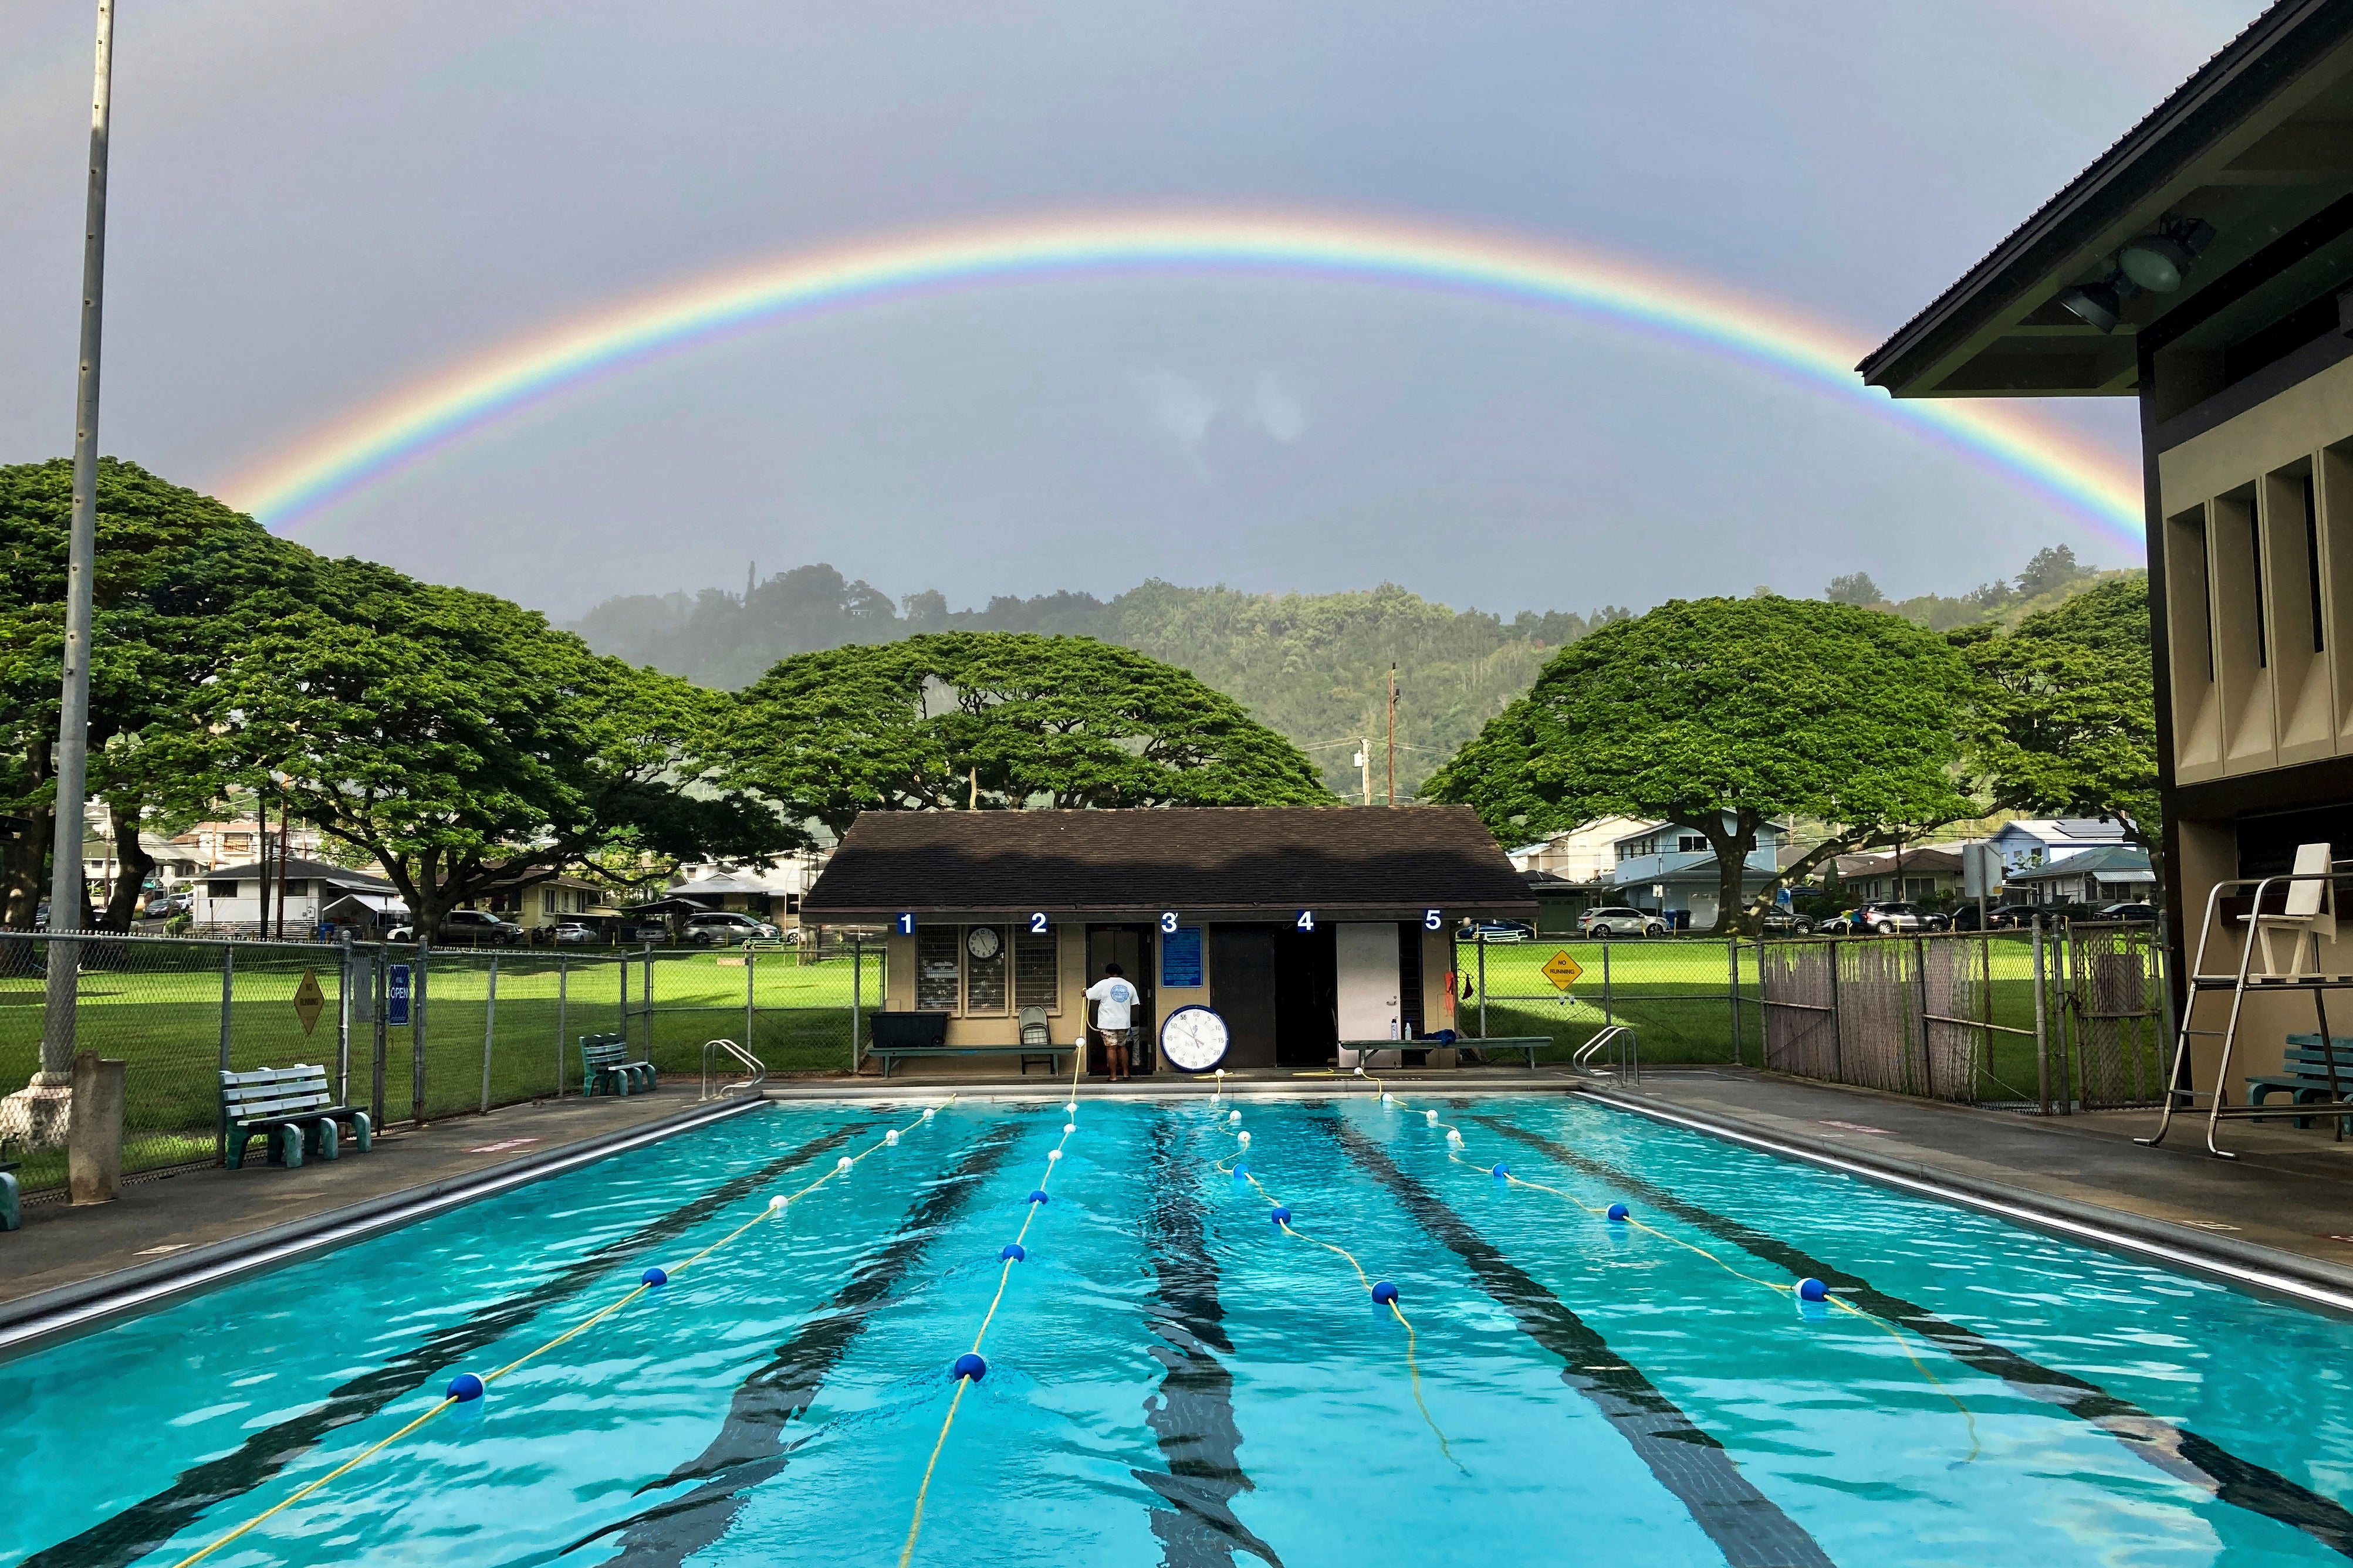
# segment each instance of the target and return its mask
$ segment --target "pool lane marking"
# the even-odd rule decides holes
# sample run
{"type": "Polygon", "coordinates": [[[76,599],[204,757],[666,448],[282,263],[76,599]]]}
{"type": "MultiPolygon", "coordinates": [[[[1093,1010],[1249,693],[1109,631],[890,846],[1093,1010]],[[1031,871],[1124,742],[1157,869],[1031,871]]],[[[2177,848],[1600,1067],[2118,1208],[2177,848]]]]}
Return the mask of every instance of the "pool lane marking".
{"type": "MultiPolygon", "coordinates": [[[[317,1491],[461,1401],[448,1394],[400,1429],[232,1530],[172,1564],[172,1568],[188,1568],[317,1491]]],[[[897,1142],[896,1131],[852,1156],[846,1156],[797,1192],[766,1205],[750,1219],[668,1270],[669,1276],[685,1271],[756,1226],[788,1212],[789,1206],[878,1150],[897,1142]]],[[[561,1334],[480,1377],[486,1386],[575,1337],[658,1287],[643,1281],[622,1297],[586,1317],[561,1334]]],[[[911,1131],[932,1118],[933,1110],[927,1111],[905,1131],[911,1131]]]]}
{"type": "Polygon", "coordinates": [[[1256,1488],[1237,1457],[1241,1438],[1232,1402],[1232,1377],[1217,1352],[1235,1353],[1224,1327],[1218,1266],[1208,1247],[1197,1164],[1179,1156],[1177,1142],[1190,1122],[1165,1113],[1155,1122],[1150,1169],[1152,1198],[1146,1209],[1146,1234],[1161,1310],[1147,1318],[1163,1344],[1151,1351],[1164,1367],[1157,1405],[1146,1400],[1146,1418],[1168,1467],[1165,1471],[1133,1468],[1130,1474],[1171,1506],[1149,1510],[1152,1528],[1164,1545],[1164,1568],[1230,1568],[1234,1550],[1250,1552],[1273,1568],[1283,1568],[1275,1549],[1244,1526],[1231,1506],[1240,1494],[1256,1488]]]}
{"type": "MultiPolygon", "coordinates": [[[[1412,1398],[1447,1459],[1468,1476],[1469,1470],[1451,1451],[1451,1443],[1426,1405],[1418,1363],[1418,1337],[1413,1324],[1401,1309],[1398,1300],[1394,1296],[1386,1304],[1406,1334],[1405,1359],[1412,1398]]],[[[1295,1228],[1287,1216],[1274,1220],[1285,1235],[1310,1242],[1346,1259],[1368,1296],[1374,1292],[1375,1283],[1353,1253],[1343,1247],[1295,1228]]],[[[1241,1163],[1248,1151],[1245,1145],[1233,1158],[1232,1165],[1222,1160],[1215,1164],[1221,1173],[1241,1175],[1274,1210],[1288,1213],[1284,1205],[1241,1163]]],[[[1216,1125],[1232,1136],[1240,1137],[1231,1124],[1221,1121],[1216,1125]]]]}
{"type": "Polygon", "coordinates": [[[2353,1511],[2274,1470],[2242,1458],[2212,1440],[2173,1424],[2078,1375],[2051,1368],[1808,1253],[1783,1239],[1691,1203],[1649,1182],[1529,1131],[1485,1115],[1470,1119],[1588,1174],[1619,1184],[1644,1202],[1794,1272],[1807,1273],[1852,1296],[1859,1310],[1901,1324],[1975,1370],[2001,1380],[2018,1393],[2104,1430],[2156,1469],[2225,1502],[2303,1531],[2340,1554],[2353,1557],[2353,1511]]]}
{"type": "Polygon", "coordinates": [[[1510,1313],[1523,1332],[1563,1363],[1560,1379],[1592,1403],[1735,1568],[1835,1568],[1813,1536],[1746,1479],[1722,1442],[1699,1426],[1559,1298],[1510,1261],[1430,1189],[1402,1170],[1364,1133],[1335,1117],[1317,1117],[1310,1124],[1335,1140],[1398,1201],[1423,1229],[1463,1261],[1489,1298],[1510,1313]]]}
{"type": "Polygon", "coordinates": [[[1019,1128],[1005,1120],[979,1137],[950,1171],[932,1183],[881,1252],[862,1262],[822,1310],[812,1312],[766,1364],[742,1380],[720,1432],[695,1459],[638,1489],[638,1495],[688,1481],[703,1481],[693,1490],[592,1531],[565,1547],[559,1557],[619,1531],[618,1552],[609,1561],[637,1568],[672,1568],[725,1537],[753,1489],[780,1472],[806,1439],[786,1445],[786,1426],[813,1405],[826,1377],[863,1333],[875,1311],[938,1238],[939,1230],[963,1212],[982,1183],[997,1171],[1019,1128]]]}
{"type": "Polygon", "coordinates": [[[206,1510],[269,1480],[336,1429],[370,1418],[416,1389],[418,1381],[501,1338],[550,1305],[606,1279],[617,1260],[682,1234],[783,1173],[838,1147],[873,1124],[871,1117],[819,1135],[571,1262],[548,1280],[435,1332],[415,1348],[331,1391],[323,1401],[297,1415],[253,1434],[228,1454],[183,1471],[171,1487],[27,1559],[24,1568],[121,1568],[164,1547],[206,1510]]]}
{"type": "MultiPolygon", "coordinates": [[[[898,1561],[899,1568],[908,1568],[920,1536],[929,1489],[942,1452],[959,1409],[963,1394],[975,1379],[957,1374],[955,1389],[927,1462],[913,1504],[909,1529],[898,1561]]],[[[1083,1041],[1074,1052],[1073,1077],[1065,1110],[1069,1119],[1048,1160],[1035,1193],[1045,1194],[1069,1139],[1076,1133],[1077,1089],[1085,1058],[1083,1041]]],[[[1002,1259],[997,1287],[967,1353],[977,1356],[1005,1293],[1017,1257],[1007,1256],[1002,1259]]],[[[1026,1214],[1012,1246],[1021,1248],[1042,1202],[1034,1199],[1025,1204],[1026,1214]]]]}

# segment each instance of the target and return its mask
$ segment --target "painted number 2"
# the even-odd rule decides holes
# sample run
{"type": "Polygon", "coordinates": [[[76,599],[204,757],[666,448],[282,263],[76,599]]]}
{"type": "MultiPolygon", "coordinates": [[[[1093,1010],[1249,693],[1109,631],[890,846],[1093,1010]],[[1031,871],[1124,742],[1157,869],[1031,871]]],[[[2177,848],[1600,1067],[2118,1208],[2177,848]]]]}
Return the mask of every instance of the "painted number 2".
{"type": "Polygon", "coordinates": [[[1304,932],[1312,932],[1315,928],[1314,912],[1311,910],[1303,910],[1299,913],[1294,922],[1296,929],[1304,932]]]}
{"type": "Polygon", "coordinates": [[[910,937],[915,933],[915,916],[911,912],[901,912],[895,918],[895,929],[898,934],[910,937]]]}
{"type": "Polygon", "coordinates": [[[1039,935],[1047,934],[1049,929],[1048,915],[1043,912],[1033,912],[1029,918],[1029,930],[1030,934],[1039,935]]]}
{"type": "Polygon", "coordinates": [[[1159,918],[1159,930],[1166,934],[1174,934],[1178,929],[1178,914],[1174,911],[1164,911],[1159,918]]]}
{"type": "Polygon", "coordinates": [[[1425,930],[1435,931],[1442,928],[1442,911],[1438,909],[1427,909],[1424,912],[1422,925],[1425,930]]]}

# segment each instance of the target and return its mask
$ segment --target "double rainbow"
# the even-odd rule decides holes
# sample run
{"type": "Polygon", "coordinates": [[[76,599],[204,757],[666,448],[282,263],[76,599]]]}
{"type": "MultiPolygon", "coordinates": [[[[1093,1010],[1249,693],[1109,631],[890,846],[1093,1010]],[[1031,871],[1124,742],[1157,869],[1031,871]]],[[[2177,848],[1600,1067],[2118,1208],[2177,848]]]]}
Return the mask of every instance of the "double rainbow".
{"type": "Polygon", "coordinates": [[[1201,211],[1069,215],[946,227],[862,244],[787,255],[697,278],[589,311],[404,385],[238,473],[218,487],[226,500],[283,531],[536,403],[669,355],[799,319],[919,296],[1109,277],[1234,276],[1314,279],[1469,297],[1605,323],[1714,354],[1789,382],[1952,450],[2075,513],[2116,540],[2137,548],[2144,536],[2140,476],[2126,461],[2027,414],[1976,402],[1895,402],[1862,385],[1852,368],[1870,344],[1786,306],[1741,295],[1722,286],[1581,249],[1431,225],[1355,216],[1201,211]]]}

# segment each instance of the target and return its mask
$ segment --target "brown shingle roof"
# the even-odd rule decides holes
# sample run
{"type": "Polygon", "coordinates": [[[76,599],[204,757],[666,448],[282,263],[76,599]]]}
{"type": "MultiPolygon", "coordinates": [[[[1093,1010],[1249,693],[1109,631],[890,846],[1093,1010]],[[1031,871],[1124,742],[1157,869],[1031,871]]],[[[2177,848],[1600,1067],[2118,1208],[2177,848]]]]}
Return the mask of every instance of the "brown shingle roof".
{"type": "Polygon", "coordinates": [[[878,918],[901,910],[976,913],[1182,911],[1193,917],[1314,910],[1335,913],[1442,910],[1448,915],[1534,915],[1530,890],[1472,811],[1457,805],[1396,808],[1264,807],[948,812],[866,812],[857,818],[801,907],[807,920],[878,918]]]}

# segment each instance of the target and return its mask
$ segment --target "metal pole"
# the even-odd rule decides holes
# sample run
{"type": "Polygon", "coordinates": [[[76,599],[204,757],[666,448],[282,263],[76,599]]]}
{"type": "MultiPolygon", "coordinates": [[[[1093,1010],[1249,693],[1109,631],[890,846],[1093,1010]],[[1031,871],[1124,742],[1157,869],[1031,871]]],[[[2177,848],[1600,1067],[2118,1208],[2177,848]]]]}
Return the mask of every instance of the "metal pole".
{"type": "Polygon", "coordinates": [[[2042,1114],[2048,1116],[2052,1110],[2045,990],[2045,952],[2042,917],[2039,913],[2032,918],[2032,973],[2034,1022],[2039,1100],[2042,1114]]]}
{"type": "Polygon", "coordinates": [[[1734,1066],[1745,1065],[1742,1059],[1742,1028],[1739,972],[1739,947],[1737,937],[1727,938],[1727,956],[1730,989],[1728,997],[1732,1028],[1732,1050],[1734,1066]]]}
{"type": "Polygon", "coordinates": [[[347,1105],[351,1049],[352,1000],[353,982],[353,953],[352,933],[347,929],[340,933],[338,1013],[338,1039],[336,1105],[347,1105]]]}
{"type": "Polygon", "coordinates": [[[1832,1080],[1844,1082],[1842,1054],[1842,1015],[1839,993],[1839,966],[1847,943],[1834,941],[1828,948],[1830,981],[1831,1022],[1832,1028],[1832,1080]]]}
{"type": "Polygon", "coordinates": [[[1926,934],[1915,937],[1915,963],[1918,972],[1921,1058],[1921,1071],[1924,1097],[1934,1098],[1933,1044],[1933,1026],[1929,1020],[1929,981],[1926,959],[1928,946],[1926,934]]]}
{"type": "Polygon", "coordinates": [[[412,1122],[420,1129],[425,1125],[424,1109],[427,1077],[427,1021],[426,1016],[429,939],[420,935],[414,964],[411,1006],[412,1083],[412,1122]]]}
{"type": "Polygon", "coordinates": [[[557,1026],[555,1034],[555,1069],[554,1076],[555,1096],[559,1100],[563,1097],[565,1068],[565,1050],[567,1028],[568,955],[558,953],[558,994],[557,1026]]]}
{"type": "Polygon", "coordinates": [[[1487,981],[1484,952],[1486,942],[1484,933],[1480,933],[1475,937],[1477,955],[1477,986],[1479,998],[1480,1038],[1489,1037],[1487,1012],[1487,981]]]}
{"type": "Polygon", "coordinates": [[[385,1118],[387,1043],[386,1014],[388,1010],[386,957],[385,950],[380,944],[374,949],[371,967],[373,1038],[370,1110],[373,1126],[381,1128],[385,1118]]]}
{"type": "Polygon", "coordinates": [[[747,1051],[753,1049],[753,1041],[755,1003],[755,975],[756,955],[748,940],[744,945],[743,956],[745,974],[744,1026],[743,1044],[747,1051]]]}
{"type": "Polygon", "coordinates": [[[1601,940],[1605,1027],[1614,1026],[1614,1005],[1612,990],[1611,942],[1605,932],[1601,940]]]}
{"type": "Polygon", "coordinates": [[[862,934],[852,933],[853,978],[850,1026],[850,1071],[854,1074],[860,1069],[860,1055],[862,984],[862,934]]]}
{"type": "Polygon", "coordinates": [[[494,1046],[495,1015],[498,973],[498,955],[495,952],[491,954],[489,962],[482,1063],[480,1100],[480,1112],[485,1115],[490,1108],[491,1068],[494,1046]]]}
{"type": "MultiPolygon", "coordinates": [[[[224,942],[222,947],[223,967],[218,1043],[218,1070],[224,1073],[233,1070],[231,1063],[232,1021],[234,982],[234,946],[224,942]]],[[[225,1125],[216,1121],[216,1158],[225,1159],[225,1125]]]]}
{"type": "MultiPolygon", "coordinates": [[[[54,816],[51,932],[83,929],[87,891],[83,868],[94,567],[100,339],[111,85],[112,0],[99,0],[88,188],[75,444],[54,816]]],[[[47,948],[45,1012],[40,1068],[31,1082],[44,1086],[69,1086],[76,1043],[79,942],[51,941],[47,948]]]]}

